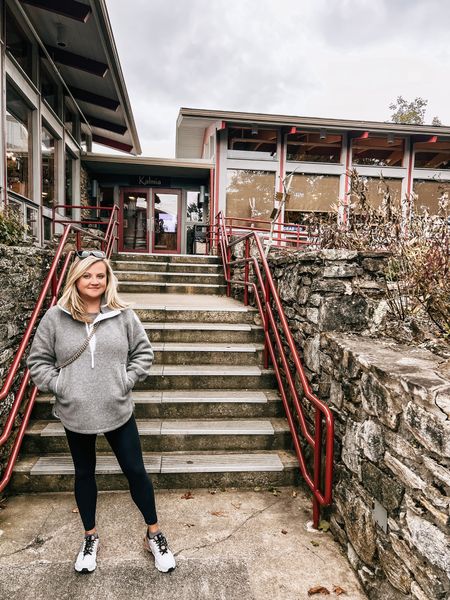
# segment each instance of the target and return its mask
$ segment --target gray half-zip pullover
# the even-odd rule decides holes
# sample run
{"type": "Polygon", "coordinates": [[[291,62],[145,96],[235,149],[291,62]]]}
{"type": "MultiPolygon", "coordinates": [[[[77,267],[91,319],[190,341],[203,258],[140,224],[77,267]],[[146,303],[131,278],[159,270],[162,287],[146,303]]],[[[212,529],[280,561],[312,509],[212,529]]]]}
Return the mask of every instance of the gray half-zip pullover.
{"type": "Polygon", "coordinates": [[[73,319],[69,311],[59,306],[54,306],[45,313],[36,331],[27,361],[33,381],[42,392],[52,392],[55,396],[54,416],[60,419],[66,429],[80,433],[100,433],[117,429],[129,419],[135,407],[131,397],[131,390],[137,381],[143,380],[148,376],[154,355],[153,350],[143,326],[132,309],[112,310],[102,305],[102,311],[90,325],[73,319]],[[65,362],[76,352],[91,331],[91,326],[100,323],[86,350],[72,363],[61,369],[55,366],[65,362]]]}

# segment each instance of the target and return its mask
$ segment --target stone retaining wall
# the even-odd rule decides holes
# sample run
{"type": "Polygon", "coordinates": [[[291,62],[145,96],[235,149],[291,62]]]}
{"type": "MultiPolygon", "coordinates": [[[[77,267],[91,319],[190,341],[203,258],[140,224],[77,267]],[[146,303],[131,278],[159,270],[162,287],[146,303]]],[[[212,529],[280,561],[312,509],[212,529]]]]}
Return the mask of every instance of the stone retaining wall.
{"type": "Polygon", "coordinates": [[[387,254],[327,250],[318,252],[271,253],[269,260],[293,335],[302,351],[307,374],[315,392],[330,405],[335,415],[336,429],[336,458],[334,503],[330,513],[331,529],[344,548],[371,599],[387,600],[391,599],[442,600],[449,597],[450,589],[450,363],[426,350],[398,345],[393,340],[377,338],[377,327],[387,309],[382,271],[387,254]]]}
{"type": "MultiPolygon", "coordinates": [[[[42,286],[43,280],[50,266],[53,253],[49,250],[33,247],[17,247],[0,245],[0,380],[2,388],[7,373],[24,332],[28,320],[34,307],[42,286]]],[[[12,393],[8,398],[0,403],[0,425],[2,430],[12,403],[12,393]]],[[[9,449],[10,441],[5,446],[0,448],[0,472],[4,467],[4,458],[9,449]]]]}

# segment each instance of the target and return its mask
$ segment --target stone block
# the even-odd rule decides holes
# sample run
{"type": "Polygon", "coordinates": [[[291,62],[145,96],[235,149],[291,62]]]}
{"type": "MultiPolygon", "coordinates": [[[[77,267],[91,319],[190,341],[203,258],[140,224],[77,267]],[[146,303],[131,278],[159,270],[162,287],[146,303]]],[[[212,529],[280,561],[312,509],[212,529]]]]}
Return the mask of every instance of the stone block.
{"type": "Polygon", "coordinates": [[[386,465],[397,477],[405,486],[405,487],[419,490],[423,490],[426,488],[427,484],[420,476],[388,452],[386,452],[384,456],[384,461],[386,465]]]}
{"type": "Polygon", "coordinates": [[[412,578],[411,574],[403,563],[388,545],[379,540],[378,540],[377,544],[381,567],[385,575],[393,587],[405,594],[409,593],[411,588],[412,578]]]}
{"type": "Polygon", "coordinates": [[[405,409],[404,414],[405,423],[415,438],[426,448],[432,452],[450,459],[450,421],[445,421],[438,415],[430,410],[426,410],[413,402],[409,402],[405,409]]]}
{"type": "Polygon", "coordinates": [[[438,408],[445,414],[448,419],[450,419],[450,386],[441,389],[436,392],[435,399],[435,403],[438,408]]]}
{"type": "Polygon", "coordinates": [[[330,393],[329,397],[330,403],[338,408],[342,408],[343,397],[343,393],[342,386],[333,378],[330,383],[330,393]]]}
{"type": "Polygon", "coordinates": [[[310,294],[308,301],[308,303],[312,306],[317,307],[320,305],[322,298],[322,296],[321,295],[316,293],[317,294],[310,294]]]}
{"type": "Polygon", "coordinates": [[[423,463],[435,480],[438,480],[446,486],[450,488],[450,468],[447,468],[441,465],[431,458],[425,455],[422,458],[423,463]]]}
{"type": "Polygon", "coordinates": [[[407,526],[414,546],[427,561],[442,571],[450,578],[450,536],[443,533],[440,529],[412,511],[408,509],[406,517],[407,526]]]}
{"type": "Polygon", "coordinates": [[[388,476],[375,465],[367,461],[363,461],[361,465],[361,476],[363,485],[370,495],[377,499],[388,512],[395,510],[400,506],[404,492],[404,487],[397,481],[393,478],[388,476]]]}
{"type": "Polygon", "coordinates": [[[320,356],[319,352],[320,348],[320,337],[318,334],[308,339],[307,339],[304,345],[303,352],[304,361],[307,368],[314,372],[318,373],[320,370],[320,356]]]}
{"type": "Polygon", "coordinates": [[[337,279],[354,277],[362,272],[361,268],[355,263],[345,263],[343,264],[336,264],[324,267],[321,276],[327,278],[335,278],[337,279]]]}
{"type": "Polygon", "coordinates": [[[425,593],[416,582],[413,581],[411,584],[411,594],[413,599],[416,600],[435,600],[435,598],[432,598],[426,594],[425,593]]]}
{"type": "Polygon", "coordinates": [[[379,462],[383,458],[384,452],[384,446],[383,431],[380,425],[373,420],[366,420],[362,425],[360,432],[360,445],[366,457],[370,460],[375,463],[379,462]]]}
{"type": "Polygon", "coordinates": [[[360,455],[359,440],[361,424],[348,419],[346,425],[345,433],[342,442],[342,455],[341,455],[343,463],[354,473],[361,479],[361,460],[360,455]]]}
{"type": "Polygon", "coordinates": [[[361,296],[333,296],[324,298],[319,310],[319,327],[321,331],[358,331],[366,328],[368,324],[368,316],[367,311],[368,307],[367,300],[361,296]]]}
{"type": "Polygon", "coordinates": [[[311,285],[311,291],[324,293],[328,292],[341,294],[345,294],[348,288],[344,282],[331,279],[327,280],[315,279],[311,285]]]}
{"type": "Polygon", "coordinates": [[[416,450],[414,446],[405,439],[407,434],[404,432],[401,434],[388,430],[384,430],[384,440],[386,445],[398,455],[404,458],[415,461],[419,459],[420,453],[416,450]]]}
{"type": "Polygon", "coordinates": [[[319,310],[318,308],[314,308],[308,307],[306,310],[306,318],[311,322],[315,324],[318,324],[319,320],[319,310]]]}
{"type": "Polygon", "coordinates": [[[363,407],[369,415],[378,417],[383,424],[392,429],[397,429],[399,422],[399,416],[402,411],[402,407],[398,398],[394,396],[370,373],[363,373],[361,380],[361,390],[363,407]]]}

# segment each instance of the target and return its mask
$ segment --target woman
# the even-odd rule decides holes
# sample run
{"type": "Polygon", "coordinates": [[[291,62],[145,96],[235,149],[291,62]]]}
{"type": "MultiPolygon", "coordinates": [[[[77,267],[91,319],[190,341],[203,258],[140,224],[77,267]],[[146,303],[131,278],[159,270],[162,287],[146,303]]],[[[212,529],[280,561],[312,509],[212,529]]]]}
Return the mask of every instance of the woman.
{"type": "Polygon", "coordinates": [[[129,483],[131,496],[143,515],[147,526],[144,542],[145,548],[154,554],[156,568],[164,573],[175,569],[175,559],[157,522],[153,487],[144,466],[140,441],[134,416],[131,391],[136,382],[146,378],[153,360],[153,351],[144,329],[136,315],[117,295],[117,282],[105,254],[99,251],[79,251],[69,271],[63,294],[57,305],[47,311],[38,326],[27,362],[33,381],[41,391],[55,394],[54,416],[62,421],[75,468],[75,497],[85,531],[84,541],[75,563],[75,570],[82,573],[95,571],[99,539],[95,523],[97,492],[95,477],[96,454],[95,450],[96,434],[104,433],[129,483]]]}

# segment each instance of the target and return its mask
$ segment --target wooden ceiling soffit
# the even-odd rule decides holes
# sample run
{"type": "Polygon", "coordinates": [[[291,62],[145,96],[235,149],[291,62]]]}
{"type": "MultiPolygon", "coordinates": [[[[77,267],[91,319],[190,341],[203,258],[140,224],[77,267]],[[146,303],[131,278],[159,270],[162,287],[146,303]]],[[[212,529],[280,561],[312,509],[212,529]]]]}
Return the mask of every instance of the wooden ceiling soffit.
{"type": "Polygon", "coordinates": [[[132,151],[133,147],[128,144],[115,140],[110,139],[93,133],[92,140],[94,142],[100,144],[130,153],[132,151]]]}
{"type": "Polygon", "coordinates": [[[92,127],[96,127],[122,135],[124,135],[127,130],[126,126],[114,123],[85,114],[85,117],[92,127]]]}
{"type": "Polygon", "coordinates": [[[56,13],[69,18],[85,23],[88,19],[91,13],[91,10],[89,6],[75,0],[21,0],[21,4],[26,4],[45,10],[56,13]]]}
{"type": "Polygon", "coordinates": [[[112,111],[116,111],[120,105],[119,101],[78,88],[73,87],[69,87],[71,93],[75,99],[107,109],[112,111]]]}
{"type": "Polygon", "coordinates": [[[84,57],[52,46],[46,45],[46,48],[52,59],[56,62],[63,65],[87,72],[100,77],[104,77],[108,70],[108,65],[90,58],[84,57]]]}

